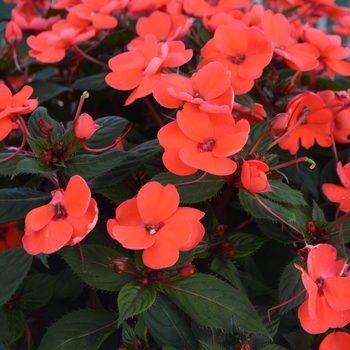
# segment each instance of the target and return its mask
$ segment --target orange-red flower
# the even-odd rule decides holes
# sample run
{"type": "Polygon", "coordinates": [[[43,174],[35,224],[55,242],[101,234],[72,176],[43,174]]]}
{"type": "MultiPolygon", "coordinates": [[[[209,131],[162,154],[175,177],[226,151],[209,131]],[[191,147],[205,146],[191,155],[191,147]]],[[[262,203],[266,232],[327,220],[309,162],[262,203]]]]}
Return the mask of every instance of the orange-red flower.
{"type": "Polygon", "coordinates": [[[332,202],[336,203],[340,203],[339,207],[342,211],[346,212],[350,212],[350,163],[348,163],[343,167],[341,162],[337,162],[337,173],[341,182],[343,186],[335,185],[337,184],[326,183],[322,185],[322,189],[324,193],[328,198],[332,202]]]}
{"type": "Polygon", "coordinates": [[[22,36],[23,37],[21,28],[17,25],[17,23],[12,20],[11,21],[7,23],[5,34],[5,38],[8,43],[13,46],[17,46],[22,40],[22,36]]]}
{"type": "Polygon", "coordinates": [[[98,210],[96,202],[91,196],[90,190],[84,179],[75,174],[69,181],[66,190],[59,189],[52,192],[52,201],[48,204],[31,210],[27,215],[25,219],[25,234],[23,237],[23,245],[25,250],[30,254],[35,255],[41,253],[49,254],[57,251],[66,245],[73,245],[80,242],[95,226],[98,218],[98,210]]]}
{"type": "Polygon", "coordinates": [[[220,62],[211,62],[203,67],[190,78],[184,77],[178,74],[162,74],[161,79],[154,82],[153,87],[153,94],[158,103],[167,108],[178,108],[185,102],[189,102],[198,105],[201,110],[211,113],[221,113],[230,114],[232,109],[234,97],[232,88],[230,84],[231,78],[231,74],[228,68],[224,67],[220,62]]]}
{"type": "Polygon", "coordinates": [[[139,37],[137,37],[130,42],[127,46],[128,50],[131,51],[136,47],[143,44],[145,38],[147,34],[152,34],[156,36],[158,42],[163,41],[169,41],[176,40],[180,39],[187,34],[188,31],[192,24],[188,17],[182,14],[169,16],[169,14],[159,11],[155,11],[148,17],[140,17],[136,24],[136,31],[139,37]],[[163,25],[159,25],[160,22],[163,25]]]}
{"type": "Polygon", "coordinates": [[[341,260],[335,261],[337,254],[337,250],[332,246],[328,244],[320,244],[315,246],[310,246],[307,262],[307,273],[303,268],[296,264],[294,266],[302,272],[302,281],[307,291],[307,295],[305,300],[298,309],[298,316],[302,326],[308,333],[315,334],[322,333],[331,328],[343,327],[350,322],[350,275],[347,275],[347,265],[345,260],[341,260]]]}
{"type": "Polygon", "coordinates": [[[252,192],[258,193],[271,191],[270,185],[269,185],[266,173],[270,170],[266,163],[256,160],[244,160],[242,165],[241,178],[242,184],[244,188],[252,192]]]}
{"type": "Polygon", "coordinates": [[[17,119],[17,114],[27,114],[33,111],[38,105],[38,99],[28,99],[33,92],[33,88],[29,86],[25,86],[16,94],[12,96],[10,89],[4,84],[0,84],[0,141],[7,137],[13,128],[17,128],[17,125],[14,123],[17,119]]]}
{"type": "Polygon", "coordinates": [[[249,5],[249,0],[212,0],[208,1],[202,0],[184,0],[183,6],[186,13],[192,14],[197,17],[209,16],[220,11],[227,10],[231,10],[235,8],[241,8],[249,5]]]}
{"type": "Polygon", "coordinates": [[[100,126],[94,122],[93,118],[88,114],[87,113],[83,113],[74,120],[73,127],[76,136],[78,140],[87,140],[92,136],[94,132],[100,128],[100,126]]]}
{"type": "Polygon", "coordinates": [[[74,27],[64,20],[62,20],[52,25],[52,30],[43,32],[35,36],[29,36],[27,39],[27,43],[30,48],[29,53],[30,57],[35,57],[38,61],[46,63],[53,63],[61,61],[64,57],[67,49],[71,46],[85,41],[91,38],[95,35],[95,29],[91,27],[74,27]]]}
{"type": "Polygon", "coordinates": [[[266,118],[266,111],[265,111],[263,106],[259,103],[253,103],[253,114],[249,107],[243,105],[235,102],[233,106],[232,114],[236,122],[239,120],[243,119],[243,118],[248,120],[251,126],[265,120],[266,118]]]}
{"type": "Polygon", "coordinates": [[[320,345],[319,350],[348,350],[349,348],[350,338],[350,334],[349,333],[341,332],[333,332],[329,334],[323,339],[323,340],[320,345]]]}
{"type": "Polygon", "coordinates": [[[332,28],[335,33],[346,36],[350,36],[350,14],[348,15],[343,16],[338,20],[341,26],[337,25],[333,25],[333,27],[332,28]]]}
{"type": "Polygon", "coordinates": [[[162,127],[158,133],[158,137],[160,144],[164,147],[163,162],[166,168],[173,173],[181,176],[193,174],[199,169],[215,175],[228,175],[233,173],[237,168],[236,162],[229,158],[241,150],[247,141],[250,126],[247,120],[243,119],[236,123],[231,115],[223,114],[213,114],[202,111],[194,104],[186,103],[182,110],[178,111],[177,116],[177,120],[162,127]]]}
{"type": "Polygon", "coordinates": [[[186,251],[194,248],[202,238],[204,234],[204,226],[198,221],[204,216],[203,212],[193,208],[185,207],[179,207],[179,195],[175,186],[171,184],[164,186],[157,182],[149,182],[141,188],[136,198],[129,199],[118,206],[116,210],[116,219],[109,219],[107,223],[107,228],[109,233],[112,238],[118,240],[124,248],[139,250],[144,249],[142,256],[143,261],[145,265],[153,269],[159,269],[171,266],[175,264],[179,257],[179,251],[186,251]]]}
{"type": "Polygon", "coordinates": [[[6,223],[0,224],[0,252],[10,249],[15,248],[22,246],[22,234],[16,227],[17,222],[8,222],[10,223],[6,223]]]}
{"type": "Polygon", "coordinates": [[[157,38],[152,34],[148,34],[145,38],[144,44],[136,47],[134,51],[122,53],[109,60],[109,66],[113,72],[107,74],[106,79],[107,84],[116,89],[121,90],[128,90],[135,89],[127,99],[125,105],[131,104],[135,99],[149,95],[152,91],[152,87],[155,80],[160,79],[161,74],[161,70],[167,67],[179,67],[191,59],[193,52],[191,49],[186,50],[183,42],[179,41],[175,41],[157,44],[157,38]]]}
{"type": "Polygon", "coordinates": [[[198,67],[201,68],[210,62],[215,61],[219,62],[228,67],[231,72],[231,84],[236,95],[244,94],[250,90],[254,84],[254,79],[259,78],[262,74],[263,68],[267,66],[271,60],[273,52],[272,42],[263,31],[257,28],[249,27],[242,21],[236,19],[231,21],[226,25],[221,25],[216,29],[213,39],[208,41],[201,51],[203,58],[198,67]]]}
{"type": "Polygon", "coordinates": [[[332,143],[330,133],[330,125],[332,118],[332,113],[329,109],[325,108],[325,104],[319,95],[309,92],[305,92],[294,97],[288,104],[286,110],[292,114],[289,123],[289,131],[298,122],[300,118],[304,118],[300,124],[286,136],[284,136],[278,144],[283,150],[289,150],[291,154],[296,154],[299,148],[299,139],[304,148],[308,149],[314,145],[315,141],[322,147],[329,147],[332,143]]]}

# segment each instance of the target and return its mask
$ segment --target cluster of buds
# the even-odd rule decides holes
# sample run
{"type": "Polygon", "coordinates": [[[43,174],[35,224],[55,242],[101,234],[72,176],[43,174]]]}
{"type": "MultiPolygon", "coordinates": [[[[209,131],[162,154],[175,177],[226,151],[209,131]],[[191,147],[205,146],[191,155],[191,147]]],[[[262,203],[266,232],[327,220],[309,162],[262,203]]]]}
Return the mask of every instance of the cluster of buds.
{"type": "Polygon", "coordinates": [[[326,231],[325,225],[317,225],[315,220],[313,220],[306,223],[306,229],[311,238],[312,242],[311,244],[316,245],[322,243],[328,243],[329,241],[329,237],[326,231]]]}

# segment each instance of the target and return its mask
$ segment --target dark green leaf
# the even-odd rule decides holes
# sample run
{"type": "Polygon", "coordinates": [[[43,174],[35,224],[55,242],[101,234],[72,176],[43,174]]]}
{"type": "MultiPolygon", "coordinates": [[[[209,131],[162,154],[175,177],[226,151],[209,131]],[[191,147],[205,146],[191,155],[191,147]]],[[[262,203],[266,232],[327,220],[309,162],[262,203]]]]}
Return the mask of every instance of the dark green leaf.
{"type": "Polygon", "coordinates": [[[124,320],[128,318],[139,314],[143,312],[153,305],[155,301],[156,297],[156,290],[152,287],[142,287],[138,281],[136,282],[132,282],[124,286],[120,291],[118,295],[118,302],[119,316],[118,325],[120,325],[124,320]]]}
{"type": "Polygon", "coordinates": [[[50,165],[43,163],[40,159],[28,158],[20,161],[17,166],[12,175],[12,177],[13,177],[19,174],[42,174],[53,173],[55,170],[50,165]]]}
{"type": "MultiPolygon", "coordinates": [[[[249,134],[249,138],[247,142],[242,151],[243,158],[244,157],[246,157],[259,139],[264,133],[268,128],[269,126],[267,122],[262,122],[256,124],[252,126],[249,134]]],[[[263,139],[259,145],[255,152],[264,153],[265,153],[268,147],[271,143],[271,139],[268,133],[263,139]]]]}
{"type": "Polygon", "coordinates": [[[91,244],[81,244],[84,262],[84,272],[82,272],[82,262],[79,250],[76,246],[63,248],[58,252],[68,264],[73,271],[87,284],[101,290],[108,291],[118,291],[128,282],[132,279],[131,275],[126,273],[118,274],[114,272],[113,268],[108,267],[112,260],[122,256],[120,253],[113,249],[103,246],[91,244]]]}
{"type": "MultiPolygon", "coordinates": [[[[268,221],[258,220],[257,221],[258,225],[260,229],[267,237],[282,243],[287,244],[293,243],[297,240],[288,233],[292,230],[288,227],[282,227],[280,223],[272,223],[268,221]]],[[[295,233],[293,230],[292,234],[295,235],[295,233]]]]}
{"type": "Polygon", "coordinates": [[[123,118],[115,116],[105,116],[107,117],[100,118],[95,120],[95,123],[101,127],[92,135],[92,137],[84,143],[90,148],[97,149],[101,148],[106,147],[114,143],[117,138],[122,135],[126,128],[130,122],[123,118]]]}
{"type": "Polygon", "coordinates": [[[89,181],[89,187],[92,189],[96,189],[108,187],[123,180],[126,176],[132,172],[137,169],[144,163],[148,161],[155,155],[160,152],[161,152],[162,148],[159,144],[158,139],[155,140],[147,141],[136,147],[127,152],[126,152],[128,156],[126,160],[123,161],[123,166],[106,174],[101,175],[89,181]]]}
{"type": "Polygon", "coordinates": [[[253,234],[243,233],[237,233],[229,237],[237,251],[234,255],[235,258],[240,258],[251,254],[260,248],[266,240],[266,239],[263,238],[253,234]]]}
{"type": "Polygon", "coordinates": [[[30,189],[22,188],[7,188],[3,189],[0,189],[0,223],[4,223],[23,219],[29,211],[46,203],[51,199],[51,195],[38,191],[30,189]]]}
{"type": "Polygon", "coordinates": [[[11,344],[13,343],[9,327],[7,315],[6,316],[5,310],[0,309],[0,344],[5,344],[6,348],[9,349],[11,344]]]}
{"type": "Polygon", "coordinates": [[[326,224],[326,218],[322,210],[318,205],[316,201],[313,200],[312,218],[314,220],[315,220],[316,225],[321,226],[326,224]]]}
{"type": "Polygon", "coordinates": [[[126,200],[131,198],[135,196],[135,193],[131,191],[127,188],[123,182],[120,182],[108,187],[96,190],[95,188],[94,193],[98,193],[102,195],[110,200],[116,204],[120,204],[126,200]]]}
{"type": "MultiPolygon", "coordinates": [[[[190,204],[202,202],[212,198],[218,193],[225,183],[225,181],[222,177],[214,176],[216,175],[207,174],[203,179],[196,183],[176,187],[180,195],[180,203],[190,204]]],[[[165,172],[156,176],[151,180],[157,181],[164,185],[169,184],[180,184],[194,181],[200,178],[204,174],[198,173],[187,176],[180,176],[173,174],[169,172],[165,172]]]]}
{"type": "Polygon", "coordinates": [[[123,322],[122,329],[122,336],[123,344],[127,345],[131,347],[133,346],[134,340],[136,338],[136,334],[133,328],[130,326],[125,322],[123,322]]]}
{"type": "Polygon", "coordinates": [[[273,201],[284,203],[289,203],[295,205],[300,205],[304,206],[307,205],[306,201],[305,201],[301,192],[297,190],[294,190],[289,186],[280,181],[270,180],[269,183],[272,190],[272,192],[268,192],[261,194],[265,197],[273,201]]]}
{"type": "Polygon", "coordinates": [[[54,98],[62,93],[71,90],[66,86],[65,86],[54,83],[49,82],[45,80],[38,79],[34,79],[29,85],[33,87],[34,91],[32,96],[30,98],[34,98],[38,97],[41,104],[46,101],[54,98]]]}
{"type": "Polygon", "coordinates": [[[68,268],[60,272],[57,277],[54,288],[54,297],[57,299],[71,299],[76,298],[80,295],[84,288],[85,284],[73,274],[73,271],[68,268]]]}
{"type": "Polygon", "coordinates": [[[126,159],[128,155],[127,152],[122,151],[115,149],[111,149],[101,154],[87,154],[79,155],[69,158],[65,164],[67,166],[62,170],[67,176],[79,175],[85,178],[89,178],[105,173],[119,165],[126,159]]]}
{"type": "Polygon", "coordinates": [[[309,350],[313,348],[314,340],[314,338],[312,334],[308,334],[306,331],[302,330],[298,330],[287,334],[282,335],[288,342],[293,350],[309,350]]]}
{"type": "Polygon", "coordinates": [[[73,85],[72,88],[73,90],[88,91],[100,91],[104,89],[108,86],[106,82],[105,83],[106,72],[102,72],[104,73],[100,73],[76,80],[73,85]]]}
{"type": "MultiPolygon", "coordinates": [[[[274,221],[277,221],[278,219],[264,208],[253,195],[253,194],[244,190],[239,190],[239,196],[240,202],[245,211],[246,211],[256,219],[266,219],[274,221]]],[[[275,213],[275,214],[289,223],[295,222],[296,218],[294,214],[280,205],[260,196],[257,193],[257,197],[260,198],[261,202],[270,209],[271,212],[275,213]]]]}
{"type": "Polygon", "coordinates": [[[203,326],[224,329],[231,316],[234,316],[238,324],[246,331],[254,334],[259,333],[268,335],[268,333],[261,323],[258,315],[249,300],[245,295],[226,283],[216,277],[197,273],[190,278],[185,280],[180,280],[172,282],[173,287],[166,286],[165,291],[169,298],[196,322],[203,326]]]}
{"type": "Polygon", "coordinates": [[[286,348],[286,347],[274,344],[269,344],[267,345],[262,348],[259,349],[261,350],[288,350],[288,348],[286,348]]]}
{"type": "Polygon", "coordinates": [[[203,350],[224,350],[225,348],[221,346],[212,344],[210,344],[206,342],[199,340],[200,345],[200,349],[203,350]]]}
{"type": "Polygon", "coordinates": [[[249,108],[253,116],[254,114],[254,101],[252,98],[245,94],[246,95],[236,95],[235,98],[235,102],[239,103],[240,104],[249,108]]]}
{"type": "MultiPolygon", "coordinates": [[[[20,154],[11,159],[6,161],[3,163],[1,163],[0,170],[0,175],[4,175],[11,176],[14,171],[16,168],[19,162],[26,158],[27,157],[22,154],[20,152],[20,154]]],[[[2,160],[12,155],[15,152],[5,152],[0,154],[0,160],[2,160]]]]}
{"type": "Polygon", "coordinates": [[[108,336],[116,330],[117,316],[115,313],[106,311],[80,310],[69,314],[63,317],[49,327],[41,341],[38,350],[59,350],[95,349],[99,349],[100,346],[108,336]]]}
{"type": "Polygon", "coordinates": [[[239,271],[239,275],[242,283],[246,291],[248,296],[251,297],[262,295],[270,294],[273,292],[270,287],[269,287],[261,280],[254,275],[246,272],[239,271]]]}
{"type": "MultiPolygon", "coordinates": [[[[282,274],[279,284],[278,289],[279,299],[279,303],[283,303],[289,300],[294,297],[304,289],[301,279],[301,273],[296,267],[295,269],[294,262],[300,265],[300,260],[301,259],[297,258],[286,266],[282,274]]],[[[303,294],[297,298],[298,299],[293,300],[280,308],[280,314],[284,314],[284,313],[301,304],[305,298],[305,294],[303,294]]]]}
{"type": "Polygon", "coordinates": [[[210,267],[211,270],[216,273],[223,277],[228,281],[237,289],[243,293],[246,294],[245,288],[241,282],[239,275],[239,273],[235,265],[231,261],[227,259],[223,260],[221,259],[215,258],[211,264],[210,267]]]}
{"type": "Polygon", "coordinates": [[[47,304],[53,295],[54,288],[57,277],[52,275],[44,274],[37,274],[35,275],[27,276],[23,281],[19,289],[18,293],[21,297],[20,304],[22,310],[35,310],[39,309],[47,304]]]}
{"type": "Polygon", "coordinates": [[[168,298],[161,294],[160,294],[153,306],[144,313],[144,320],[152,336],[160,347],[166,345],[181,350],[185,349],[192,350],[198,349],[194,336],[191,331],[190,325],[188,320],[183,313],[178,310],[175,306],[168,298]]]}
{"type": "Polygon", "coordinates": [[[27,139],[28,143],[33,151],[35,152],[35,154],[40,156],[41,155],[48,149],[48,146],[49,144],[47,140],[43,138],[36,138],[29,136],[27,136],[27,139]]]}
{"type": "Polygon", "coordinates": [[[52,134],[54,138],[59,137],[63,134],[63,131],[61,125],[55,120],[49,116],[46,108],[42,107],[38,107],[31,115],[28,121],[28,129],[32,138],[42,138],[42,134],[41,136],[39,128],[39,123],[40,119],[45,119],[50,122],[53,123],[54,127],[52,133],[52,134]]]}
{"type": "Polygon", "coordinates": [[[2,330],[7,328],[8,332],[3,340],[7,346],[8,349],[10,349],[12,344],[22,337],[25,333],[26,327],[26,323],[24,314],[18,305],[8,309],[6,308],[2,308],[2,313],[0,310],[0,314],[4,314],[7,319],[6,321],[1,316],[0,323],[0,345],[2,341],[1,336],[2,330]],[[3,329],[3,322],[6,322],[3,329]]]}
{"type": "Polygon", "coordinates": [[[23,248],[17,248],[9,250],[0,253],[0,287],[1,285],[0,294],[0,305],[6,303],[17,289],[20,284],[27,274],[32,262],[33,257],[26,252],[23,248]]]}

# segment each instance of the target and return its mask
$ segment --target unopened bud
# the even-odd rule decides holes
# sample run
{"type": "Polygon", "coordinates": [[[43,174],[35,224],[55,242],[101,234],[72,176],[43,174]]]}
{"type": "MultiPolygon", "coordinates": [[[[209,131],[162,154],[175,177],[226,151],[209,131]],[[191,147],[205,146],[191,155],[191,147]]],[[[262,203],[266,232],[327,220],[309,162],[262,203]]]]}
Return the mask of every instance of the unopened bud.
{"type": "Polygon", "coordinates": [[[179,267],[178,266],[177,270],[180,276],[185,277],[183,278],[188,278],[193,275],[196,271],[195,265],[190,262],[189,263],[185,263],[179,267]]]}
{"type": "Polygon", "coordinates": [[[253,346],[248,342],[244,342],[246,343],[243,343],[239,349],[240,350],[254,350],[253,346]]]}
{"type": "Polygon", "coordinates": [[[146,277],[141,277],[139,280],[140,284],[143,286],[148,286],[149,284],[149,279],[146,277]]]}
{"type": "Polygon", "coordinates": [[[306,230],[310,233],[312,233],[316,231],[316,227],[315,220],[311,221],[306,223],[306,230]]]}
{"type": "Polygon", "coordinates": [[[46,138],[50,136],[54,128],[54,124],[45,118],[41,118],[39,121],[39,129],[40,135],[44,138],[46,138]]]}
{"type": "Polygon", "coordinates": [[[112,260],[110,266],[113,267],[115,273],[119,274],[124,272],[127,270],[128,266],[128,262],[129,258],[127,257],[123,257],[112,260]]]}
{"type": "Polygon", "coordinates": [[[271,132],[271,137],[274,138],[278,137],[282,133],[287,130],[291,117],[292,113],[290,112],[284,112],[286,113],[281,113],[276,115],[275,117],[270,120],[269,124],[271,132]]]}
{"type": "Polygon", "coordinates": [[[21,28],[20,28],[16,22],[12,21],[8,22],[5,33],[5,38],[9,45],[10,44],[12,46],[16,46],[21,42],[23,37],[21,28]]]}
{"type": "Polygon", "coordinates": [[[51,161],[52,161],[52,152],[49,148],[49,150],[45,151],[44,152],[41,156],[40,159],[43,163],[47,163],[51,161]]]}
{"type": "Polygon", "coordinates": [[[216,226],[215,230],[215,234],[218,236],[222,236],[225,232],[228,226],[229,225],[221,224],[217,226],[216,226]]]}

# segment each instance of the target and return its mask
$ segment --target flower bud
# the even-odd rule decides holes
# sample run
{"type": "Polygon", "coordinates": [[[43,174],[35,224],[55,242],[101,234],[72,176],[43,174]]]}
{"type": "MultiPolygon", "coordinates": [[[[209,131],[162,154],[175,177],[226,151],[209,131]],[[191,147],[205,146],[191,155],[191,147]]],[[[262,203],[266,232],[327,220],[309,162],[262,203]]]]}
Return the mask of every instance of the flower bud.
{"type": "Polygon", "coordinates": [[[229,225],[221,224],[217,226],[216,225],[215,231],[215,235],[220,236],[222,236],[225,232],[228,226],[229,225]]]}
{"type": "Polygon", "coordinates": [[[248,342],[244,342],[246,343],[243,343],[239,349],[240,350],[254,350],[253,346],[248,342]]]}
{"type": "Polygon", "coordinates": [[[89,114],[85,113],[84,113],[77,117],[73,124],[73,128],[76,136],[78,140],[84,141],[89,139],[93,134],[93,133],[101,127],[97,124],[95,124],[93,119],[89,114]]]}
{"type": "Polygon", "coordinates": [[[113,267],[115,273],[119,274],[124,272],[127,270],[128,266],[128,262],[129,258],[127,257],[122,257],[120,258],[114,259],[110,265],[112,267],[113,267]]]}
{"type": "Polygon", "coordinates": [[[311,221],[306,223],[306,230],[310,233],[312,233],[316,231],[316,227],[315,220],[311,221]]]}
{"type": "Polygon", "coordinates": [[[270,133],[271,137],[275,139],[276,138],[280,136],[280,134],[287,130],[291,117],[292,113],[289,111],[287,112],[278,114],[273,118],[271,119],[269,123],[270,129],[270,133]]]}
{"type": "Polygon", "coordinates": [[[22,40],[22,36],[23,38],[22,32],[19,26],[13,21],[9,21],[11,22],[8,22],[5,33],[5,38],[9,45],[10,44],[12,46],[17,46],[22,40]]]}
{"type": "Polygon", "coordinates": [[[141,277],[139,280],[139,281],[142,287],[143,286],[148,286],[150,283],[148,278],[146,277],[141,277]]]}
{"type": "Polygon", "coordinates": [[[49,137],[51,134],[54,128],[54,124],[45,118],[41,118],[39,121],[39,131],[41,136],[45,138],[49,137]]]}
{"type": "Polygon", "coordinates": [[[183,278],[188,278],[193,275],[196,271],[195,265],[190,262],[189,263],[185,263],[179,267],[178,266],[177,270],[180,276],[185,277],[183,278]]]}

